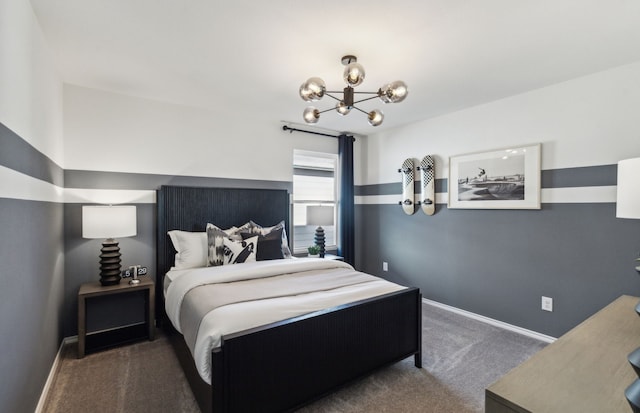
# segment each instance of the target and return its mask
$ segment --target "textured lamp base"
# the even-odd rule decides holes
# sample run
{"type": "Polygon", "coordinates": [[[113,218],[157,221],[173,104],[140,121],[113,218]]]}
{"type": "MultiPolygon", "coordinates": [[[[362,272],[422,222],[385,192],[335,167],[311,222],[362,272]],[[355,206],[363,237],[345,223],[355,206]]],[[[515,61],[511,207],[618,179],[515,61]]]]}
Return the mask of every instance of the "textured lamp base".
{"type": "Polygon", "coordinates": [[[632,352],[628,355],[628,360],[631,365],[639,378],[640,376],[640,348],[638,348],[632,352]]]}
{"type": "Polygon", "coordinates": [[[634,413],[640,413],[640,380],[635,380],[625,391],[625,395],[634,413]]]}
{"type": "Polygon", "coordinates": [[[100,283],[105,286],[119,284],[121,279],[121,256],[118,242],[111,238],[103,241],[100,257],[100,283]]]}
{"type": "Polygon", "coordinates": [[[320,250],[319,257],[324,259],[325,255],[325,238],[324,229],[320,226],[318,226],[315,233],[315,237],[314,240],[316,245],[319,246],[320,250]]]}

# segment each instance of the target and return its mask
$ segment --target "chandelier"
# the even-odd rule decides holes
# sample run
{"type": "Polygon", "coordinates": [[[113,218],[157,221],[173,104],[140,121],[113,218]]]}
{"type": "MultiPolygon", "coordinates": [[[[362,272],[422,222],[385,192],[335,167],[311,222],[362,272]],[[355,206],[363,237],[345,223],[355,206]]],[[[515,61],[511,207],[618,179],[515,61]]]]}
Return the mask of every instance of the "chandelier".
{"type": "Polygon", "coordinates": [[[327,91],[324,81],[317,77],[312,77],[302,84],[299,91],[301,98],[307,102],[318,101],[325,95],[337,101],[335,107],[320,111],[312,106],[307,107],[302,114],[305,122],[312,124],[317,123],[321,114],[335,109],[340,115],[347,115],[353,108],[367,115],[369,124],[373,126],[378,126],[383,122],[384,116],[383,112],[377,109],[367,112],[354,105],[358,103],[377,98],[386,103],[397,103],[403,101],[408,93],[407,85],[402,81],[394,81],[383,86],[375,92],[354,91],[354,87],[360,86],[366,76],[363,66],[357,62],[357,58],[351,54],[341,58],[342,63],[345,67],[343,76],[347,86],[341,91],[327,91]],[[354,101],[354,94],[376,95],[354,101]]]}

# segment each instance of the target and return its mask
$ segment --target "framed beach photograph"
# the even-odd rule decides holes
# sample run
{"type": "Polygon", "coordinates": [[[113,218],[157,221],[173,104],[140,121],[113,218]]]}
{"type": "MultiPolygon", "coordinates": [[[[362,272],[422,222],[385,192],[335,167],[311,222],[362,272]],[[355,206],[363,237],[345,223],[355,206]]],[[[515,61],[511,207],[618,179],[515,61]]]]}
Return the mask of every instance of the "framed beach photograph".
{"type": "Polygon", "coordinates": [[[448,208],[479,209],[540,209],[540,180],[541,175],[540,144],[513,147],[477,153],[454,156],[449,158],[448,201],[448,208]]]}

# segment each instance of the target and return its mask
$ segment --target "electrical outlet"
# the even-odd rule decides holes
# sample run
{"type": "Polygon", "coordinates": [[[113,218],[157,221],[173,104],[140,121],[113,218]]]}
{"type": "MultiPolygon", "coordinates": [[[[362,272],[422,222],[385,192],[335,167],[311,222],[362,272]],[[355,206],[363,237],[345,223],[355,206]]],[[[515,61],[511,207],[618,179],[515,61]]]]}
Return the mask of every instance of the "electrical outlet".
{"type": "Polygon", "coordinates": [[[388,264],[387,262],[383,262],[382,267],[383,271],[388,271],[388,264]]]}
{"type": "Polygon", "coordinates": [[[553,299],[550,297],[548,297],[542,296],[541,301],[541,308],[542,310],[552,312],[553,310],[553,299]]]}

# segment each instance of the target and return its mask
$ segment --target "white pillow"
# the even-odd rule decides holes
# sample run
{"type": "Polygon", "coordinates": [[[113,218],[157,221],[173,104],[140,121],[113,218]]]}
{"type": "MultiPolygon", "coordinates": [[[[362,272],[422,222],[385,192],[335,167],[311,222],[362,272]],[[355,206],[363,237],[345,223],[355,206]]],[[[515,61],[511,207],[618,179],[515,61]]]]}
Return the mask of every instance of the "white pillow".
{"type": "Polygon", "coordinates": [[[229,238],[224,238],[223,242],[224,244],[224,252],[223,257],[224,263],[223,265],[244,263],[247,262],[255,262],[256,258],[258,235],[241,241],[235,241],[229,238]]]}
{"type": "Polygon", "coordinates": [[[167,232],[170,238],[176,251],[174,269],[184,269],[202,267],[207,265],[208,250],[207,243],[207,232],[192,232],[176,230],[167,232]]]}

